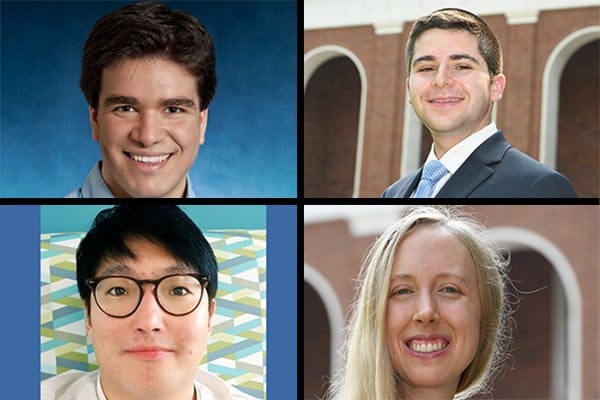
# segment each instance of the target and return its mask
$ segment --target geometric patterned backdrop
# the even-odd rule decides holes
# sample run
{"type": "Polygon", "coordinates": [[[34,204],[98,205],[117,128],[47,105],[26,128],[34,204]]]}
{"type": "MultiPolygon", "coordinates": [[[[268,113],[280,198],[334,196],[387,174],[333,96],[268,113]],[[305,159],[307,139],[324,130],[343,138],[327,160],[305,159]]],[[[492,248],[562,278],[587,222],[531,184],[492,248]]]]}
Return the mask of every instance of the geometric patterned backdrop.
{"type": "MultiPolygon", "coordinates": [[[[217,308],[212,322],[213,326],[206,355],[199,367],[215,374],[247,393],[260,399],[265,399],[266,377],[266,230],[230,230],[203,230],[204,235],[214,250],[219,266],[219,286],[217,294],[217,308]]],[[[87,341],[82,302],[78,293],[75,270],[75,251],[85,232],[41,234],[41,380],[45,379],[72,369],[84,371],[92,371],[98,368],[92,345],[87,341]]]]}

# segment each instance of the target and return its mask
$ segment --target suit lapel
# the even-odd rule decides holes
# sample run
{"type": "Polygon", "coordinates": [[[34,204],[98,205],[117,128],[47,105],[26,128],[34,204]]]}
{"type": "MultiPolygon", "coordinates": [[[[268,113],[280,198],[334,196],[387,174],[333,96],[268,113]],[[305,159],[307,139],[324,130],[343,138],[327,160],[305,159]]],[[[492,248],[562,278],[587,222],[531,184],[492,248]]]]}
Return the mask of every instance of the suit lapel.
{"type": "Polygon", "coordinates": [[[501,161],[506,151],[511,147],[505,140],[501,131],[498,131],[476,149],[467,159],[443,187],[436,197],[467,197],[495,171],[491,166],[501,161]]]}
{"type": "Polygon", "coordinates": [[[385,191],[384,196],[390,198],[409,198],[412,193],[415,189],[420,179],[422,168],[417,171],[403,178],[385,191]]]}
{"type": "Polygon", "coordinates": [[[454,198],[459,197],[466,197],[495,171],[484,163],[473,153],[447,182],[438,193],[436,197],[450,197],[454,198]]]}
{"type": "Polygon", "coordinates": [[[408,179],[407,181],[407,185],[400,190],[402,190],[401,195],[402,198],[409,198],[416,189],[417,186],[420,180],[423,168],[422,166],[420,169],[413,174],[412,179],[408,179]]]}

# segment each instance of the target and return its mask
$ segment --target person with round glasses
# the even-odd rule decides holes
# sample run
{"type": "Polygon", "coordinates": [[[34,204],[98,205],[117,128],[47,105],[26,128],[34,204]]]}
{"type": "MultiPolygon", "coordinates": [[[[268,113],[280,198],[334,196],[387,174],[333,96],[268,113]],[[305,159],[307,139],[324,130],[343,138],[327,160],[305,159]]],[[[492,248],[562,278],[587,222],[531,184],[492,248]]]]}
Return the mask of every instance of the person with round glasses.
{"type": "Polygon", "coordinates": [[[85,321],[87,334],[94,347],[99,369],[90,373],[70,371],[42,381],[42,399],[73,400],[103,400],[112,399],[135,400],[149,399],[166,400],[248,400],[252,398],[215,376],[197,369],[206,351],[212,318],[216,308],[217,276],[218,268],[214,252],[199,228],[178,206],[121,205],[101,211],[96,217],[91,228],[78,246],[76,256],[78,289],[84,303],[85,321]]]}
{"type": "Polygon", "coordinates": [[[86,283],[93,292],[93,296],[97,305],[105,314],[117,318],[124,318],[133,314],[141,303],[144,293],[143,284],[150,284],[154,286],[153,294],[158,304],[164,312],[176,316],[184,316],[194,311],[201,302],[205,286],[209,283],[209,276],[193,273],[167,275],[157,280],[140,280],[126,276],[106,276],[99,278],[92,278],[86,279],[86,283]]]}

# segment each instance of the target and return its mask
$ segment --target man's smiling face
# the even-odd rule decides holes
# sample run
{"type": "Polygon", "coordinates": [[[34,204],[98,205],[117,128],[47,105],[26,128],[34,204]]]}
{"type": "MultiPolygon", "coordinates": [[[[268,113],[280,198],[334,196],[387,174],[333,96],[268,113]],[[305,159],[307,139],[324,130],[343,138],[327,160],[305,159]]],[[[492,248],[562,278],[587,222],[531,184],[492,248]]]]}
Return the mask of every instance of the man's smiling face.
{"type": "Polygon", "coordinates": [[[103,70],[102,83],[97,110],[90,107],[90,117],[94,140],[98,141],[102,155],[102,176],[115,197],[183,197],[186,189],[186,176],[197,155],[199,147],[203,144],[208,115],[208,110],[201,111],[200,99],[198,95],[196,78],[181,65],[161,58],[126,59],[103,70]]]}
{"type": "Polygon", "coordinates": [[[424,31],[415,42],[414,55],[411,61],[411,72],[407,82],[411,102],[417,115],[433,135],[446,136],[452,135],[461,140],[489,124],[492,103],[501,99],[505,83],[505,77],[501,74],[491,77],[486,63],[478,50],[477,38],[465,31],[435,29],[424,31]]]}

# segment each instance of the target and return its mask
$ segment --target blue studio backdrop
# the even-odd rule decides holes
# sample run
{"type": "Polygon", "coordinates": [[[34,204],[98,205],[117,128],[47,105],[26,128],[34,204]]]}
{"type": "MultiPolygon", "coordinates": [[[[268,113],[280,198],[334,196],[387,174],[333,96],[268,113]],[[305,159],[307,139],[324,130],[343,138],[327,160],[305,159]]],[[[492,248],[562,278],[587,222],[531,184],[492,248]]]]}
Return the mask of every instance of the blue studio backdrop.
{"type": "MultiPolygon", "coordinates": [[[[227,2],[165,2],[168,6],[186,11],[196,16],[208,29],[216,46],[218,82],[215,99],[210,106],[206,140],[190,173],[195,192],[199,197],[296,197],[297,169],[297,31],[297,3],[292,1],[227,2]]],[[[1,51],[0,124],[0,197],[61,197],[81,185],[94,163],[101,158],[97,143],[92,140],[88,116],[88,106],[79,87],[81,60],[84,43],[94,23],[102,16],[128,3],[121,2],[2,2],[0,6],[1,51]]]]}

